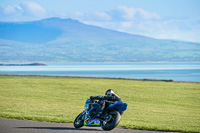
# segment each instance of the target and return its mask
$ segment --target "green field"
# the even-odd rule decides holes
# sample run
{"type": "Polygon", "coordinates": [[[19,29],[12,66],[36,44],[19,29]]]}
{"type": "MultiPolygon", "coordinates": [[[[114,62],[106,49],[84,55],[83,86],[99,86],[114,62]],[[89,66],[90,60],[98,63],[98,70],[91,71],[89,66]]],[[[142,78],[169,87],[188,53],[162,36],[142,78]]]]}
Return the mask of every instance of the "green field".
{"type": "Polygon", "coordinates": [[[107,89],[111,88],[128,104],[128,108],[123,115],[120,123],[117,127],[122,128],[154,130],[176,131],[187,132],[200,132],[200,83],[169,82],[124,80],[108,79],[71,78],[57,77],[47,77],[25,76],[0,76],[0,118],[9,118],[27,120],[44,121],[51,122],[72,123],[75,118],[84,108],[84,101],[92,95],[104,95],[104,93],[107,89]]]}

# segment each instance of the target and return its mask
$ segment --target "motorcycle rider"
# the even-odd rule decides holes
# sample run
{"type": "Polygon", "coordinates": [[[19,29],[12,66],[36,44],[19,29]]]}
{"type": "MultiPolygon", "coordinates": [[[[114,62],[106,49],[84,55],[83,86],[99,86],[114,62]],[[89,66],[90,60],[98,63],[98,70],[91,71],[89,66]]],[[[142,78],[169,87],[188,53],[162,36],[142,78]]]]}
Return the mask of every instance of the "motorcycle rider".
{"type": "Polygon", "coordinates": [[[117,101],[120,102],[122,102],[122,100],[117,94],[116,95],[112,89],[108,89],[105,93],[105,96],[91,96],[90,99],[93,103],[94,100],[101,100],[102,102],[100,107],[99,108],[99,113],[98,111],[97,116],[100,116],[106,107],[107,107],[111,104],[117,101]]]}

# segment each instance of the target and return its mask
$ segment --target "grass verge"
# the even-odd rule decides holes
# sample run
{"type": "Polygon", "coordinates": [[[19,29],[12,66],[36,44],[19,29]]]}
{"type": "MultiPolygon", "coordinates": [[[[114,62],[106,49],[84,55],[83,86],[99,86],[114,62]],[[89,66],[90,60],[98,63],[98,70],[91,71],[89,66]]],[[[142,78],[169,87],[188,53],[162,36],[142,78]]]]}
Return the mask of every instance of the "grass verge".
{"type": "Polygon", "coordinates": [[[127,80],[107,79],[70,78],[58,77],[15,76],[0,76],[0,118],[9,118],[27,120],[67,123],[72,123],[77,115],[83,110],[84,103],[87,98],[92,95],[104,95],[104,93],[108,88],[112,88],[128,105],[128,108],[123,115],[120,123],[117,127],[122,128],[137,129],[152,130],[172,131],[189,132],[195,132],[200,133],[200,84],[198,83],[161,82],[127,80]]]}

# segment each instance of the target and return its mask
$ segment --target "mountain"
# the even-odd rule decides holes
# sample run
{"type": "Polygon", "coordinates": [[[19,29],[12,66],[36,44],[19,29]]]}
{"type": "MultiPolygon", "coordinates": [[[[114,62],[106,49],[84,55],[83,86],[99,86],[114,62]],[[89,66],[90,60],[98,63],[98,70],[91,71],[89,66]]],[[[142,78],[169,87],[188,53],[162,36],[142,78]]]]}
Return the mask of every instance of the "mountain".
{"type": "Polygon", "coordinates": [[[84,24],[76,20],[68,19],[52,18],[37,21],[25,22],[0,22],[0,62],[55,62],[59,63],[70,62],[148,62],[153,62],[164,61],[173,62],[196,61],[200,61],[200,43],[196,43],[180,41],[156,39],[139,35],[115,31],[95,26],[89,25],[84,24]]]}

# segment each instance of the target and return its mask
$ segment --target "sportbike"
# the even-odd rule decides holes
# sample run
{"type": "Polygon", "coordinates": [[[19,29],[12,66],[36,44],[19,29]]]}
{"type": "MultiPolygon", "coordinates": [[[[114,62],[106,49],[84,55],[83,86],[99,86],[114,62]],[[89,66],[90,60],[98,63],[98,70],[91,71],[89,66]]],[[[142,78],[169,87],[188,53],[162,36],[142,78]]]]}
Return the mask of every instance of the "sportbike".
{"type": "Polygon", "coordinates": [[[101,114],[97,113],[99,112],[99,107],[100,107],[102,102],[101,100],[93,102],[92,103],[90,99],[86,100],[84,108],[86,109],[75,118],[74,122],[74,126],[75,128],[79,128],[83,126],[96,126],[100,127],[104,130],[111,130],[115,128],[119,123],[121,118],[121,116],[123,113],[127,108],[127,104],[122,102],[115,102],[110,104],[105,108],[101,114]]]}

